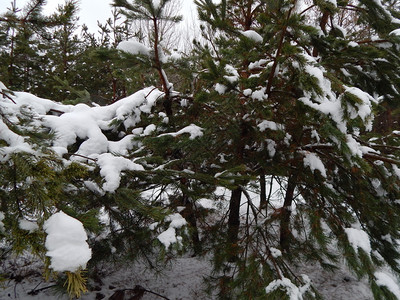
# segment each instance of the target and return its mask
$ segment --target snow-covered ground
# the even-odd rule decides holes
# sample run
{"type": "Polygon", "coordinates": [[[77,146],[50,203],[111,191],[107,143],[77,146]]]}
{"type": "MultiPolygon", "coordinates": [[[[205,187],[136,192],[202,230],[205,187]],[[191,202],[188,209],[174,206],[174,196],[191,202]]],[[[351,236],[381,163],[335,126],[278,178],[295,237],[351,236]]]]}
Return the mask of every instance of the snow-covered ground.
{"type": "MultiPolygon", "coordinates": [[[[132,290],[138,285],[147,290],[141,299],[146,300],[158,299],[185,300],[195,299],[199,300],[216,299],[216,297],[206,293],[203,278],[210,274],[211,266],[207,260],[194,257],[183,257],[172,261],[164,270],[159,273],[151,271],[142,263],[135,263],[131,265],[115,266],[105,265],[99,268],[99,272],[106,276],[99,282],[89,282],[90,291],[83,296],[82,300],[107,299],[124,299],[122,298],[110,298],[115,297],[123,290],[131,297],[135,294],[132,290]]],[[[344,267],[332,273],[323,270],[317,265],[307,265],[299,268],[310,277],[316,289],[328,300],[366,300],[373,299],[366,280],[359,281],[344,267]]],[[[51,289],[39,290],[45,287],[53,285],[52,281],[46,283],[40,273],[41,269],[38,263],[29,264],[21,260],[17,262],[10,262],[7,268],[14,268],[16,278],[12,280],[7,280],[3,283],[3,287],[0,291],[0,299],[43,300],[59,299],[66,300],[69,296],[57,294],[55,290],[51,289]],[[29,294],[33,290],[39,291],[36,295],[29,294]]]]}
{"type": "MultiPolygon", "coordinates": [[[[143,262],[139,261],[134,263],[114,264],[104,263],[97,266],[98,280],[89,280],[88,285],[89,291],[83,295],[82,300],[113,299],[131,299],[130,297],[137,296],[142,292],[144,297],[132,299],[155,300],[160,299],[183,300],[205,300],[218,299],[215,295],[207,295],[204,279],[211,275],[212,267],[209,256],[203,257],[184,256],[170,260],[163,269],[152,270],[143,262]],[[126,298],[122,298],[121,293],[124,293],[126,298]]],[[[27,255],[11,260],[3,261],[0,272],[9,274],[11,278],[4,281],[0,290],[0,299],[43,300],[57,299],[68,300],[68,295],[62,295],[53,288],[46,288],[54,285],[54,282],[46,282],[42,275],[42,264],[31,256],[27,255]]],[[[311,280],[312,284],[326,300],[368,300],[373,298],[366,279],[358,280],[347,268],[343,262],[339,269],[333,272],[325,271],[319,264],[308,264],[300,265],[295,268],[297,274],[306,274],[311,280]]],[[[278,205],[281,191],[277,182],[273,182],[272,204],[278,205]]],[[[230,195],[228,190],[220,188],[215,192],[222,199],[228,199],[230,195]]],[[[200,205],[211,208],[217,202],[202,198],[200,205]]],[[[249,196],[257,207],[259,197],[256,193],[249,191],[249,196]]],[[[244,215],[247,209],[246,200],[243,196],[241,210],[244,215]]],[[[222,200],[218,207],[220,212],[228,209],[222,200]]]]}

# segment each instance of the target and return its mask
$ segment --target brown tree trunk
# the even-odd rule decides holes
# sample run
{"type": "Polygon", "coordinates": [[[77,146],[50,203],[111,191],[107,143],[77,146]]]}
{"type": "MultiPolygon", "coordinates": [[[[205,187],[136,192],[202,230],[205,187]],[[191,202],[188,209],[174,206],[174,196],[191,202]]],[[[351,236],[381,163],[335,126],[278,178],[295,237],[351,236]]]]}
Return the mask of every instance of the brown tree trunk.
{"type": "Polygon", "coordinates": [[[228,228],[228,242],[232,245],[237,244],[238,240],[238,236],[240,224],[240,205],[241,195],[242,193],[241,188],[236,188],[236,189],[232,191],[232,193],[230,201],[229,211],[228,228]]]}
{"type": "Polygon", "coordinates": [[[201,253],[201,248],[202,250],[197,223],[197,219],[194,208],[193,203],[186,195],[183,195],[183,200],[185,208],[182,212],[182,215],[186,220],[189,224],[191,228],[191,239],[193,244],[194,250],[194,254],[197,255],[201,253]]]}
{"type": "Polygon", "coordinates": [[[267,208],[267,202],[266,189],[266,185],[265,174],[264,170],[262,170],[260,176],[259,182],[260,186],[260,209],[267,208]]]}
{"type": "Polygon", "coordinates": [[[167,116],[171,120],[173,112],[172,111],[172,100],[170,94],[170,88],[168,85],[167,78],[166,80],[165,74],[162,68],[162,63],[160,59],[159,46],[159,34],[160,36],[158,25],[158,21],[155,17],[153,20],[154,32],[154,60],[155,66],[154,66],[158,73],[164,93],[165,93],[163,105],[167,116]]]}
{"type": "Polygon", "coordinates": [[[285,197],[284,202],[281,213],[280,236],[280,245],[283,250],[288,250],[290,242],[291,235],[290,226],[291,208],[293,201],[294,197],[294,193],[296,185],[296,176],[292,174],[289,178],[285,197]]]}

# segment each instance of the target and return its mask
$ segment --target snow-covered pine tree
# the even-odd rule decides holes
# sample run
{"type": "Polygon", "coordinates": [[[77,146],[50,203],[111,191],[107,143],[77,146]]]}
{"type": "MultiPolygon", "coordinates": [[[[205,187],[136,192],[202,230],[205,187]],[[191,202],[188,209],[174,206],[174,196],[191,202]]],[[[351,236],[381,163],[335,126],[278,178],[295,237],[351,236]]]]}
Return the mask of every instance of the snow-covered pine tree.
{"type": "MultiPolygon", "coordinates": [[[[234,246],[221,258],[230,261],[233,247],[237,267],[222,276],[221,297],[228,299],[238,297],[270,297],[280,299],[284,293],[306,292],[309,297],[316,297],[317,291],[308,288],[308,278],[294,275],[290,267],[295,262],[314,260],[329,268],[334,268],[338,259],[343,257],[358,276],[368,278],[376,300],[393,297],[387,284],[379,280],[383,266],[389,266],[394,273],[398,272],[399,204],[399,155],[398,140],[391,139],[390,146],[384,139],[374,138],[371,132],[375,108],[386,99],[398,102],[399,21],[381,2],[373,1],[263,1],[221,1],[218,5],[209,0],[197,1],[200,17],[214,32],[204,50],[204,63],[203,90],[197,93],[196,100],[203,108],[201,125],[208,150],[214,151],[210,158],[223,157],[220,163],[227,173],[230,168],[242,166],[240,176],[255,176],[266,174],[285,184],[281,207],[269,204],[266,215],[255,211],[254,220],[240,230],[239,217],[240,193],[246,190],[246,180],[236,181],[237,188],[232,191],[228,228],[228,242],[234,246]],[[340,27],[340,17],[350,12],[352,24],[340,27]]],[[[231,264],[222,263],[219,256],[219,272],[231,264]]]]}
{"type": "Polygon", "coordinates": [[[148,0],[136,0],[132,1],[122,0],[115,0],[113,5],[120,8],[122,13],[129,19],[134,20],[143,20],[148,22],[150,27],[149,34],[151,34],[150,39],[152,54],[152,63],[151,67],[157,71],[163,92],[164,90],[163,103],[167,115],[171,120],[173,115],[172,108],[172,85],[169,81],[165,73],[163,65],[165,61],[162,45],[162,30],[161,23],[168,22],[177,23],[183,18],[174,12],[167,14],[165,8],[171,0],[162,0],[158,1],[148,0]]]}
{"type": "Polygon", "coordinates": [[[182,18],[168,8],[174,6],[174,1],[115,1],[115,6],[122,8],[122,12],[130,19],[146,21],[149,25],[150,29],[149,33],[150,47],[133,40],[123,42],[117,47],[124,51],[126,59],[135,58],[140,63],[157,72],[157,80],[154,84],[163,92],[158,98],[151,115],[141,123],[145,126],[140,138],[142,145],[141,153],[145,167],[149,174],[147,183],[151,183],[158,195],[152,205],[159,205],[168,209],[173,212],[180,211],[189,224],[190,238],[195,252],[199,253],[201,247],[200,243],[194,202],[210,190],[211,185],[203,184],[214,180],[207,174],[200,173],[197,169],[201,162],[201,157],[196,157],[190,154],[196,149],[201,148],[197,137],[202,135],[201,129],[191,122],[196,118],[189,113],[187,108],[192,97],[174,90],[174,86],[168,77],[170,71],[177,83],[182,87],[192,80],[193,70],[189,70],[187,61],[169,55],[172,49],[165,48],[169,45],[163,43],[165,22],[176,23],[182,18]],[[198,175],[193,168],[198,171],[198,175]]]}
{"type": "MultiPolygon", "coordinates": [[[[119,48],[134,55],[129,58],[157,71],[159,89],[151,86],[108,106],[64,105],[23,93],[10,94],[1,83],[0,114],[1,165],[0,169],[1,201],[0,228],[15,250],[32,249],[44,257],[47,251],[43,244],[43,223],[50,213],[61,210],[80,220],[89,231],[93,265],[102,257],[110,255],[121,258],[143,255],[147,258],[156,245],[163,244],[166,249],[179,249],[183,225],[190,223],[194,233],[190,241],[198,245],[200,237],[215,254],[216,283],[221,299],[247,298],[280,299],[295,297],[318,298],[318,292],[312,288],[301,267],[305,262],[314,261],[329,269],[334,269],[342,257],[358,276],[368,278],[376,299],[392,299],[399,255],[399,133],[395,131],[382,136],[371,133],[375,111],[385,101],[398,102],[399,31],[396,14],[379,1],[270,1],[220,1],[202,0],[198,2],[200,16],[208,26],[208,45],[197,48],[202,66],[196,70],[200,79],[195,85],[193,98],[173,91],[164,71],[170,61],[161,59],[155,33],[151,49],[139,43],[121,43],[119,48]],[[232,190],[229,214],[213,221],[216,225],[213,236],[206,230],[203,236],[197,232],[196,200],[221,186],[232,190]],[[281,185],[280,201],[265,196],[262,211],[253,204],[249,191],[250,187],[264,184],[263,175],[281,185]],[[100,232],[97,215],[99,211],[107,218],[106,231],[100,232]],[[244,195],[248,209],[244,214],[240,207],[244,195]]],[[[118,2],[134,18],[146,18],[154,22],[164,18],[162,8],[167,1],[150,1],[118,2]]]]}

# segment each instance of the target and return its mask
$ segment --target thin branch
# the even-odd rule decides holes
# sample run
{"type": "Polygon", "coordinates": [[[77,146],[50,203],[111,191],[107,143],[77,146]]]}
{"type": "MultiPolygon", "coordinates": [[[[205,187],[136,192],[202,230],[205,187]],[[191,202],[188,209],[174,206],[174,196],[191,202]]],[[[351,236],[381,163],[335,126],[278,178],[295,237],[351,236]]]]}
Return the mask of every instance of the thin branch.
{"type": "Polygon", "coordinates": [[[393,164],[400,165],[400,161],[398,160],[386,157],[372,153],[365,153],[364,152],[363,157],[368,158],[374,160],[378,160],[389,163],[393,164]]]}
{"type": "Polygon", "coordinates": [[[288,24],[289,19],[291,15],[293,8],[292,6],[289,11],[286,20],[286,24],[283,26],[280,39],[278,44],[277,53],[275,57],[274,63],[272,67],[269,75],[268,80],[266,91],[266,94],[270,94],[272,87],[272,82],[275,75],[276,70],[278,63],[278,59],[280,56],[282,51],[283,45],[284,40],[286,35],[288,24]]]}
{"type": "Polygon", "coordinates": [[[299,15],[301,15],[308,11],[309,10],[315,7],[317,5],[313,4],[315,5],[312,5],[305,9],[301,12],[300,13],[299,15]]]}
{"type": "Polygon", "coordinates": [[[96,162],[98,160],[95,158],[91,158],[80,154],[72,153],[67,153],[67,155],[72,156],[76,156],[84,158],[88,160],[91,160],[96,162]]]}
{"type": "Polygon", "coordinates": [[[22,20],[22,22],[26,22],[26,21],[33,11],[38,7],[44,3],[44,1],[40,0],[36,2],[34,6],[32,6],[32,8],[28,11],[26,15],[22,20]]]}
{"type": "Polygon", "coordinates": [[[16,103],[9,95],[2,91],[0,91],[0,94],[3,95],[3,98],[6,98],[13,102],[15,105],[16,103]]]}

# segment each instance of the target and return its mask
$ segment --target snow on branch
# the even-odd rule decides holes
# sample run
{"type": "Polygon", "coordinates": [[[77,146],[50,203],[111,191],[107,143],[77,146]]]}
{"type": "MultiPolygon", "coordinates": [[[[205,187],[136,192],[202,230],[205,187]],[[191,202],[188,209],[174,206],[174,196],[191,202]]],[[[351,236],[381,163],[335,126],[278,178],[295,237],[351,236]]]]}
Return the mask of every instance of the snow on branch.
{"type": "Polygon", "coordinates": [[[45,246],[48,251],[46,255],[51,258],[50,268],[57,272],[62,272],[66,271],[75,272],[81,269],[85,269],[87,263],[90,259],[92,254],[91,250],[86,242],[87,238],[87,235],[81,222],[61,211],[54,214],[44,223],[43,227],[47,235],[45,246]]]}
{"type": "Polygon", "coordinates": [[[170,135],[168,136],[176,137],[182,134],[187,133],[191,136],[188,138],[192,140],[203,135],[202,128],[194,124],[192,124],[190,125],[185,127],[177,132],[173,133],[167,133],[159,135],[159,137],[165,136],[170,135]]]}
{"type": "Polygon", "coordinates": [[[298,287],[294,284],[292,283],[290,279],[283,277],[282,279],[278,279],[271,282],[266,288],[266,293],[268,294],[278,289],[284,289],[289,297],[290,300],[301,300],[303,299],[303,295],[308,291],[311,285],[311,281],[307,276],[303,274],[302,276],[305,283],[304,286],[298,287]]]}
{"type": "Polygon", "coordinates": [[[187,221],[178,213],[168,215],[165,219],[166,222],[170,222],[169,227],[169,228],[157,236],[157,239],[164,245],[167,250],[171,244],[178,243],[178,244],[181,242],[182,238],[181,236],[177,236],[176,231],[176,229],[179,229],[186,225],[187,225],[187,221]]]}
{"type": "Polygon", "coordinates": [[[355,252],[359,252],[358,251],[359,248],[363,250],[365,253],[370,254],[372,250],[369,237],[367,233],[364,231],[359,229],[353,228],[345,228],[344,230],[347,235],[348,240],[350,244],[353,248],[355,252]]]}
{"type": "MultiPolygon", "coordinates": [[[[143,167],[124,157],[135,145],[133,138],[137,135],[133,133],[120,136],[120,141],[110,140],[105,133],[115,131],[122,123],[126,131],[131,130],[140,122],[142,114],[149,114],[158,99],[163,93],[155,88],[151,87],[139,91],[108,106],[89,106],[85,104],[65,105],[49,100],[40,98],[27,93],[21,93],[17,92],[11,95],[13,102],[4,100],[0,102],[0,109],[15,125],[20,126],[22,130],[34,131],[38,129],[48,131],[54,135],[54,139],[49,139],[50,149],[60,156],[67,154],[72,160],[96,162],[100,169],[100,173],[105,180],[103,187],[105,191],[112,192],[118,188],[122,170],[143,170],[143,167]],[[29,125],[20,124],[20,117],[29,120],[29,125]],[[74,144],[77,149],[72,153],[68,153],[74,144]],[[54,115],[51,110],[56,110],[62,113],[54,115]],[[29,118],[26,118],[26,113],[29,113],[29,118]],[[120,155],[119,157],[112,154],[120,155]]],[[[36,146],[32,145],[28,137],[24,137],[11,129],[1,118],[0,123],[0,140],[4,140],[9,147],[2,147],[2,160],[8,159],[8,154],[22,151],[24,152],[33,153],[36,146]]],[[[200,131],[193,127],[182,131],[181,133],[188,132],[193,136],[198,136],[200,131]]]]}
{"type": "Polygon", "coordinates": [[[143,44],[134,40],[129,40],[127,41],[123,41],[118,44],[117,49],[133,55],[140,55],[151,56],[151,49],[146,46],[143,44]]]}

